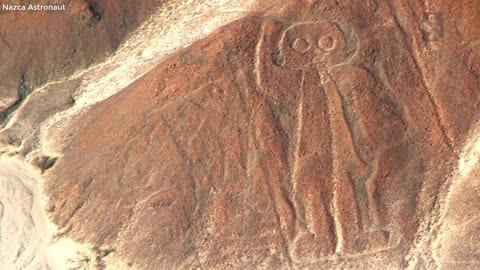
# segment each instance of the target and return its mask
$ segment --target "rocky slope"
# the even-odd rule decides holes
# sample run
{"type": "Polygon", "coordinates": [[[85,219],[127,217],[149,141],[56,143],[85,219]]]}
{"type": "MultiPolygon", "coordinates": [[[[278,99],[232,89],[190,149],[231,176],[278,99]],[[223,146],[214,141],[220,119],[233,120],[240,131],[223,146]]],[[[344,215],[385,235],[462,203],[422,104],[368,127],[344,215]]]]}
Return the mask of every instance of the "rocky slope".
{"type": "MultiPolygon", "coordinates": [[[[100,48],[92,53],[90,41],[79,47],[79,58],[52,54],[36,58],[40,68],[14,60],[2,87],[6,115],[1,135],[3,156],[15,156],[37,168],[28,175],[18,173],[20,164],[7,158],[0,175],[2,182],[30,183],[35,176],[37,185],[11,189],[7,183],[0,199],[22,205],[27,217],[35,212],[31,202],[48,212],[42,222],[56,226],[54,235],[39,225],[33,229],[15,230],[41,238],[40,251],[32,247],[27,254],[47,262],[30,264],[39,269],[66,262],[48,263],[49,254],[56,254],[55,243],[68,240],[73,254],[62,256],[73,261],[71,267],[81,269],[374,269],[475,269],[480,267],[476,241],[478,182],[478,127],[480,92],[480,1],[274,1],[268,3],[224,1],[145,3],[132,12],[130,2],[82,3],[110,14],[152,14],[149,19],[135,16],[131,27],[145,22],[117,48],[127,32],[115,19],[78,31],[99,39],[100,48]],[[105,44],[100,31],[120,34],[105,44]],[[25,190],[32,195],[19,193],[11,199],[12,190],[25,190]]],[[[72,30],[60,29],[65,32],[65,51],[82,43],[71,36],[72,30]]],[[[11,230],[12,219],[3,216],[2,229],[11,230]]],[[[23,216],[15,223],[31,227],[23,216]]],[[[21,46],[19,53],[32,53],[28,46],[21,46]]],[[[82,1],[71,1],[72,11],[82,1]]],[[[0,14],[0,20],[13,16],[0,14]]]]}
{"type": "Polygon", "coordinates": [[[124,37],[148,17],[165,0],[127,1],[64,0],[58,1],[43,0],[39,1],[26,1],[16,0],[7,2],[12,5],[44,4],[66,4],[66,12],[37,11],[14,11],[2,10],[0,14],[0,57],[2,64],[0,71],[0,78],[2,82],[0,86],[0,110],[4,111],[1,118],[7,117],[21,102],[29,94],[36,88],[52,80],[60,79],[84,68],[101,59],[116,49],[124,37]]]}

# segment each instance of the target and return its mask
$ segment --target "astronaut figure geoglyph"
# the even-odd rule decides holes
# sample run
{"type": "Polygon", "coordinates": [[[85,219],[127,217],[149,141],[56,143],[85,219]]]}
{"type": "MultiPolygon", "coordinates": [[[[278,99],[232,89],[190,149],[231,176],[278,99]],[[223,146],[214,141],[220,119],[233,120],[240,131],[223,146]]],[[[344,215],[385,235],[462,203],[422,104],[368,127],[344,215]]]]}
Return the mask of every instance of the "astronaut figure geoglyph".
{"type": "Polygon", "coordinates": [[[294,152],[295,164],[291,179],[294,192],[293,201],[297,210],[297,241],[306,241],[305,239],[335,247],[335,251],[320,248],[316,253],[325,255],[334,253],[356,253],[366,251],[382,250],[392,246],[392,234],[383,224],[375,194],[375,183],[377,163],[382,149],[399,140],[403,130],[397,130],[394,136],[383,135],[378,130],[390,120],[385,118],[377,122],[376,126],[362,125],[362,119],[375,112],[362,111],[358,106],[364,102],[368,103],[371,99],[367,92],[374,88],[376,84],[373,78],[365,69],[349,64],[346,55],[346,37],[338,26],[328,22],[307,22],[294,24],[283,32],[279,43],[277,65],[283,68],[302,72],[297,115],[296,139],[294,152]],[[356,243],[370,243],[368,247],[356,243]]]}

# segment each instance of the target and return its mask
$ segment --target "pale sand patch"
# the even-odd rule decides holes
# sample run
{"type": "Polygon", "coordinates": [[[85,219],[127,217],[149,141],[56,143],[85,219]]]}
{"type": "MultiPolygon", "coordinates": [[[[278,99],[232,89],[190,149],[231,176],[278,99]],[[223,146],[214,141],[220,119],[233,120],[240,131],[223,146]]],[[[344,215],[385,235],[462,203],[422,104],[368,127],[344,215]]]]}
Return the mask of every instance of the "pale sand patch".
{"type": "Polygon", "coordinates": [[[439,231],[431,246],[433,250],[433,256],[435,260],[440,266],[444,263],[464,263],[469,264],[475,261],[476,257],[472,253],[472,249],[477,250],[480,245],[476,239],[472,238],[476,233],[472,234],[471,232],[480,226],[479,200],[480,192],[480,123],[477,123],[471,130],[467,139],[458,164],[458,170],[453,179],[449,192],[445,199],[439,231]],[[461,251],[459,254],[465,255],[466,258],[458,258],[452,259],[456,254],[449,254],[461,251]]]}
{"type": "Polygon", "coordinates": [[[3,157],[0,161],[0,261],[1,269],[53,269],[64,269],[70,261],[74,262],[82,248],[69,239],[54,239],[58,229],[47,218],[43,205],[42,192],[40,188],[41,178],[38,172],[29,165],[19,159],[3,157]]]}
{"type": "Polygon", "coordinates": [[[467,139],[467,143],[459,162],[459,172],[461,176],[466,177],[470,175],[475,167],[478,166],[480,155],[480,123],[475,126],[472,130],[468,138],[467,139]]]}
{"type": "Polygon", "coordinates": [[[456,229],[458,221],[453,217],[452,213],[460,213],[465,216],[473,215],[470,210],[452,204],[452,199],[459,196],[467,183],[473,188],[480,185],[480,179],[472,174],[480,169],[480,122],[472,126],[465,140],[460,154],[460,158],[455,169],[447,178],[446,182],[440,191],[437,199],[437,203],[431,211],[430,215],[422,221],[413,246],[408,254],[405,258],[405,262],[408,266],[407,269],[415,270],[424,268],[429,269],[434,269],[441,268],[443,254],[441,250],[443,245],[452,239],[459,236],[453,234],[454,229],[456,229]]]}

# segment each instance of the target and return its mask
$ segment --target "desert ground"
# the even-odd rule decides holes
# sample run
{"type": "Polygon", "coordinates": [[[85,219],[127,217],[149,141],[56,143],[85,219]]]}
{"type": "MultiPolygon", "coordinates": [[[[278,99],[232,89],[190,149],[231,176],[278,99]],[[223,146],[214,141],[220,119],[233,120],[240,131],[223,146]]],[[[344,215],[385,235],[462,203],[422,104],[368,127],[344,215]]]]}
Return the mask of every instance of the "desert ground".
{"type": "MultiPolygon", "coordinates": [[[[289,0],[256,1],[204,0],[165,0],[129,1],[60,0],[66,11],[0,11],[0,269],[305,269],[480,269],[479,236],[480,218],[480,1],[416,0],[369,1],[289,0]]],[[[41,0],[36,4],[49,5],[54,1],[41,0]]],[[[30,1],[9,1],[18,6],[30,1]]]]}

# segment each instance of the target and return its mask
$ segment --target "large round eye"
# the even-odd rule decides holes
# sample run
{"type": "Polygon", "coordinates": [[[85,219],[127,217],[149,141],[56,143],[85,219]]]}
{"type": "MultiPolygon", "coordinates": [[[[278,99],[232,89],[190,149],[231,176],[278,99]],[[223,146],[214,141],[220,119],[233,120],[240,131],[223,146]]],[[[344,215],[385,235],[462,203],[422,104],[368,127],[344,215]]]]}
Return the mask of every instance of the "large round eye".
{"type": "Polygon", "coordinates": [[[322,49],[326,51],[330,51],[330,50],[334,49],[335,45],[335,43],[333,39],[329,36],[322,36],[318,41],[318,46],[322,49]]]}
{"type": "Polygon", "coordinates": [[[292,47],[295,51],[303,53],[309,50],[310,46],[310,44],[307,39],[302,38],[298,38],[293,42],[292,47]]]}

